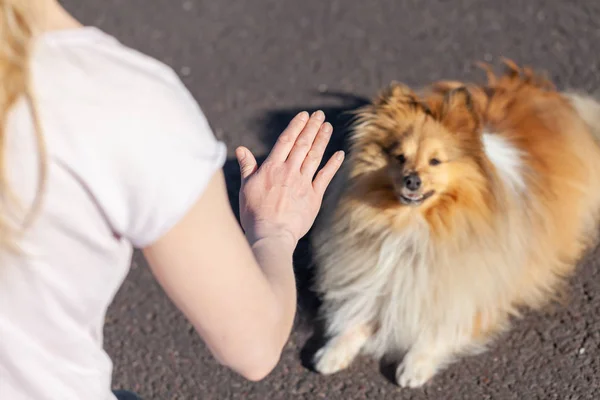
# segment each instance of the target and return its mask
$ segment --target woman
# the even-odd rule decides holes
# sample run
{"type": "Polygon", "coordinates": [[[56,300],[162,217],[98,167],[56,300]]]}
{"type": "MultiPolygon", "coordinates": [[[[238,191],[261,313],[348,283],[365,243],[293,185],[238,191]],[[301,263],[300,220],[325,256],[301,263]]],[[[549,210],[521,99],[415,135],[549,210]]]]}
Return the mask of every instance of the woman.
{"type": "Polygon", "coordinates": [[[262,379],[275,367],[291,329],[297,302],[291,256],[299,239],[305,235],[314,221],[326,188],[341,164],[344,154],[339,152],[316,174],[332,130],[323,113],[300,113],[290,122],[260,169],[247,148],[236,149],[243,181],[240,200],[242,232],[229,206],[221,167],[226,156],[224,145],[215,139],[199,107],[170,68],[125,46],[96,28],[82,26],[54,0],[0,0],[0,99],[0,168],[0,241],[3,245],[0,266],[0,391],[3,399],[110,399],[112,363],[101,346],[105,311],[127,274],[133,246],[142,249],[157,280],[197,330],[217,360],[253,382],[262,379]]]}

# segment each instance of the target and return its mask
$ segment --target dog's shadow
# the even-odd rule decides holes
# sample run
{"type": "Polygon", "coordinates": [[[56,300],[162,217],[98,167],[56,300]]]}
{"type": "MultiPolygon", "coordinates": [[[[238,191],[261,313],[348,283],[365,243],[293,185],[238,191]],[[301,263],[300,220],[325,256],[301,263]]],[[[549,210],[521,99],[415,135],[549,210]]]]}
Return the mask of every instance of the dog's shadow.
{"type": "MultiPolygon", "coordinates": [[[[325,113],[327,119],[333,126],[334,130],[329,144],[325,152],[321,166],[339,149],[348,150],[346,138],[349,133],[353,116],[352,112],[369,103],[368,99],[350,94],[342,93],[329,93],[325,96],[332,97],[342,103],[340,106],[331,106],[298,108],[277,110],[269,112],[263,117],[257,121],[263,134],[261,138],[268,148],[272,147],[280,134],[295,115],[301,111],[305,110],[311,113],[319,109],[325,113]]],[[[325,342],[323,326],[318,317],[318,312],[320,305],[319,296],[312,290],[314,275],[314,267],[310,244],[311,230],[307,235],[301,239],[294,253],[294,269],[297,282],[298,304],[298,312],[297,321],[300,326],[313,328],[313,334],[301,350],[300,357],[302,364],[310,370],[314,370],[311,361],[314,354],[325,342]]],[[[236,158],[231,158],[224,164],[224,170],[230,203],[239,221],[239,193],[241,181],[239,168],[236,158]]],[[[266,156],[257,158],[259,165],[263,162],[266,156]]]]}

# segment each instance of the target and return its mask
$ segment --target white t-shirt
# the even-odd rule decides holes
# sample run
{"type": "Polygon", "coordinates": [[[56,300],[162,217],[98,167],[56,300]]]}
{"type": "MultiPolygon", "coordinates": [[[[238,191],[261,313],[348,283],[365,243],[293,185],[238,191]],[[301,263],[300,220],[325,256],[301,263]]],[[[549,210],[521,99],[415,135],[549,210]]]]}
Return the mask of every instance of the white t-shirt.
{"type": "MultiPolygon", "coordinates": [[[[4,253],[0,257],[0,400],[114,400],[111,390],[112,363],[103,349],[103,327],[106,310],[128,272],[133,247],[143,247],[158,239],[181,218],[198,198],[215,172],[222,167],[226,156],[225,146],[215,138],[201,110],[174,72],[162,63],[124,46],[114,38],[93,27],[47,33],[38,40],[32,59],[32,74],[48,155],[48,174],[43,206],[32,229],[21,242],[26,258],[4,253]]],[[[39,176],[34,132],[29,110],[22,101],[11,112],[7,132],[7,169],[11,186],[25,206],[33,200],[39,176]]]]}

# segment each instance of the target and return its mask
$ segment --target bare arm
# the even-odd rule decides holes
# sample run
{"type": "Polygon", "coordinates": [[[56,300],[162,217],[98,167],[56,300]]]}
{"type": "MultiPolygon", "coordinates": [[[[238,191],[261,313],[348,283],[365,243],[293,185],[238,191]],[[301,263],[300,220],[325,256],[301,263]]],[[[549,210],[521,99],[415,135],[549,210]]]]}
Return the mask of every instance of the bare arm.
{"type": "Polygon", "coordinates": [[[259,380],[268,375],[278,362],[282,349],[290,334],[296,308],[296,292],[292,264],[292,254],[297,242],[310,228],[319,209],[324,191],[341,164],[341,157],[334,157],[312,181],[330,136],[331,128],[319,114],[306,123],[307,115],[302,114],[296,117],[280,138],[266,162],[257,171],[255,159],[247,149],[238,149],[243,182],[240,200],[241,221],[247,235],[242,232],[229,206],[222,172],[217,173],[202,196],[188,213],[174,228],[155,243],[143,250],[155,275],[169,296],[193,324],[217,360],[250,380],[259,380]]]}

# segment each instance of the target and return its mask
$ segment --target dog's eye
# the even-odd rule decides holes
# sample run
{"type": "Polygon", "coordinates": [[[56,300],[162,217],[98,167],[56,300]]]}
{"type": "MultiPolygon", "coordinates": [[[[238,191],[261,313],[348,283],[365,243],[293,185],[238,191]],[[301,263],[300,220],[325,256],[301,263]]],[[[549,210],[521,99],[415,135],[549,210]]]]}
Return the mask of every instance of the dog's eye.
{"type": "Polygon", "coordinates": [[[406,159],[404,155],[402,154],[396,156],[396,159],[399,163],[403,163],[402,164],[406,162],[406,159]]]}
{"type": "Polygon", "coordinates": [[[439,165],[441,162],[440,160],[436,158],[432,158],[429,162],[430,165],[433,166],[439,165]]]}

